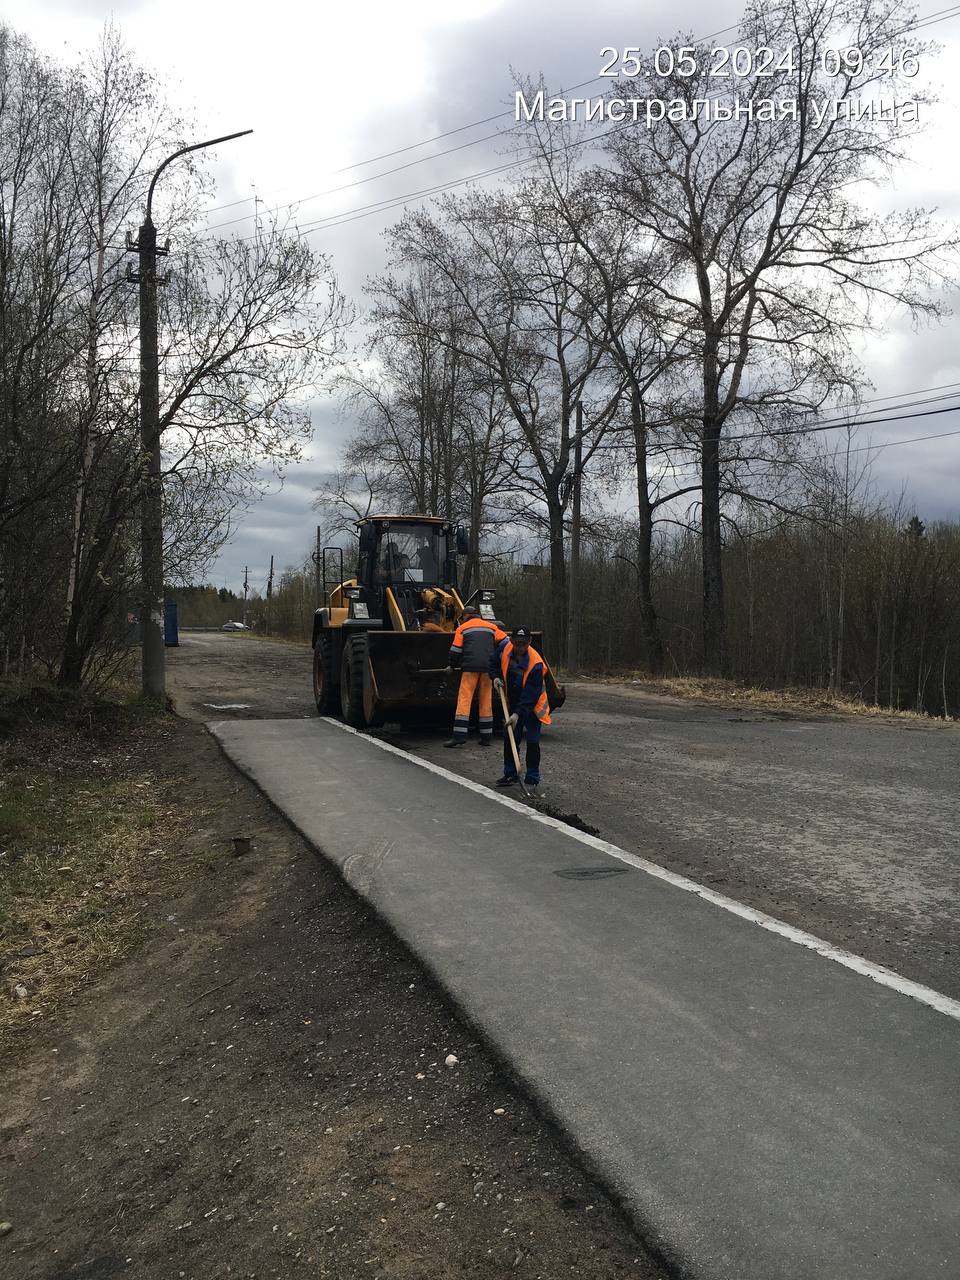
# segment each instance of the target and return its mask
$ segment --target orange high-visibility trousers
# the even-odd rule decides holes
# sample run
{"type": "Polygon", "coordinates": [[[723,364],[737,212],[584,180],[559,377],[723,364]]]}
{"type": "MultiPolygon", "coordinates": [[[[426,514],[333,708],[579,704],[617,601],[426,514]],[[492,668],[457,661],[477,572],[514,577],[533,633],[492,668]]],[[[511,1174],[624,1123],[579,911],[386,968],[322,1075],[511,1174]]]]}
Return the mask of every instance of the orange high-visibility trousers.
{"type": "Polygon", "coordinates": [[[461,675],[453,733],[454,738],[466,739],[474,694],[478,699],[480,740],[488,740],[492,739],[493,721],[492,694],[493,690],[491,677],[483,672],[463,671],[461,675]]]}

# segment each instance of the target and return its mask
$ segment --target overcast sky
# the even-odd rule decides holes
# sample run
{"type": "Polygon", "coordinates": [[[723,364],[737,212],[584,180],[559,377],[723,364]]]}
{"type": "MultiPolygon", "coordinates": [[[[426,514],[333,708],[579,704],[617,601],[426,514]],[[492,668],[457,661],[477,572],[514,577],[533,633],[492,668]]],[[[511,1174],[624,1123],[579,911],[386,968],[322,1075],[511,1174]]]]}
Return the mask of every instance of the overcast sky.
{"type": "MultiPolygon", "coordinates": [[[[216,207],[258,193],[268,205],[297,201],[299,222],[354,210],[494,165],[503,144],[479,140],[510,121],[493,120],[441,141],[368,166],[360,163],[496,114],[510,106],[513,69],[559,90],[598,75],[602,46],[648,46],[681,30],[703,38],[737,21],[743,5],[729,0],[652,0],[644,6],[612,0],[527,0],[522,6],[502,0],[366,0],[346,5],[273,0],[269,5],[203,0],[123,0],[108,6],[92,0],[6,0],[2,17],[46,52],[71,62],[94,44],[111,14],[140,59],[165,75],[171,99],[193,115],[200,139],[252,127],[256,133],[221,149],[215,160],[216,207]],[[415,160],[415,167],[311,200],[305,198],[415,160]],[[472,144],[441,158],[435,152],[463,143],[472,144]]],[[[311,496],[320,476],[336,464],[338,445],[349,427],[331,401],[316,406],[311,456],[245,516],[210,578],[236,588],[248,563],[255,586],[264,582],[272,552],[278,567],[299,562],[312,537],[311,496]]],[[[921,68],[919,80],[935,84],[942,94],[910,165],[887,195],[892,203],[924,205],[960,218],[956,140],[960,87],[960,18],[923,31],[943,46],[940,55],[921,68]]],[[[878,396],[895,396],[960,381],[959,318],[917,333],[897,317],[864,348],[863,359],[878,396]]],[[[884,449],[876,454],[874,476],[896,492],[906,483],[922,518],[960,517],[960,434],[954,437],[884,449]]],[[[382,230],[399,217],[397,209],[375,213],[311,234],[311,244],[330,253],[344,290],[359,300],[364,278],[383,264],[382,230]]],[[[872,429],[872,442],[960,430],[960,412],[872,429]]],[[[243,217],[249,204],[210,212],[210,224],[243,217]]],[[[944,8],[933,0],[920,0],[921,16],[944,8]]]]}

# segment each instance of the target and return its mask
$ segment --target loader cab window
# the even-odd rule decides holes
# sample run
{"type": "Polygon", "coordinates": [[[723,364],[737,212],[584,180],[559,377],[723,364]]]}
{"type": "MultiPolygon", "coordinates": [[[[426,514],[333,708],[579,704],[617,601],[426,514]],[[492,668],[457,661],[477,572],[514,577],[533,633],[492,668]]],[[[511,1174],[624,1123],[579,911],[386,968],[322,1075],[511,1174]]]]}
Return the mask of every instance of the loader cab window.
{"type": "Polygon", "coordinates": [[[385,583],[403,584],[410,583],[436,585],[440,580],[440,567],[443,563],[442,530],[441,526],[425,525],[397,525],[386,527],[383,532],[378,563],[378,580],[385,583]]]}

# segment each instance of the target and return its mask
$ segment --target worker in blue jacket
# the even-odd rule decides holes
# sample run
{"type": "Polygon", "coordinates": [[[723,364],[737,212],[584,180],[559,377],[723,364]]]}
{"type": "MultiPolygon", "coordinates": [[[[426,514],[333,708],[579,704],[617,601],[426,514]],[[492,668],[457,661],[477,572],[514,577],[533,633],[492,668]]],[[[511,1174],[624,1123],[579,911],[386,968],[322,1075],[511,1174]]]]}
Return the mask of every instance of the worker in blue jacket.
{"type": "Polygon", "coordinates": [[[497,785],[505,788],[516,784],[518,777],[506,728],[511,726],[518,746],[526,737],[525,785],[537,785],[540,781],[540,739],[543,726],[551,723],[545,683],[546,663],[530,643],[530,629],[524,625],[513,629],[511,636],[500,641],[491,668],[495,686],[504,689],[509,713],[504,735],[504,772],[497,785]]]}

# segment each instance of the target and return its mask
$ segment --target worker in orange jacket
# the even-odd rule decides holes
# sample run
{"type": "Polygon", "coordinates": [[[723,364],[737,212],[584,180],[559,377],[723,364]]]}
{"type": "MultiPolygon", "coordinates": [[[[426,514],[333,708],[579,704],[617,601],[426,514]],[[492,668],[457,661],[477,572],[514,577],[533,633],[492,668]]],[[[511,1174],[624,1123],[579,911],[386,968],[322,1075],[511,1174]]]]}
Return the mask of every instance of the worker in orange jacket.
{"type": "Polygon", "coordinates": [[[478,700],[478,711],[480,746],[487,747],[491,746],[493,727],[492,685],[490,669],[500,643],[509,637],[495,622],[482,618],[476,609],[468,608],[463,611],[460,623],[455,632],[448,659],[450,667],[459,667],[461,671],[457,705],[452,736],[443,746],[450,748],[460,747],[466,743],[472,705],[475,695],[478,700]]]}
{"type": "Polygon", "coordinates": [[[502,685],[510,714],[505,724],[504,743],[504,772],[495,785],[508,788],[519,781],[507,728],[513,729],[517,746],[526,738],[525,786],[537,786],[540,782],[541,747],[540,742],[542,727],[551,723],[546,681],[549,669],[543,658],[530,644],[530,627],[516,626],[510,635],[497,643],[497,650],[490,669],[495,674],[494,683],[502,685]]]}

